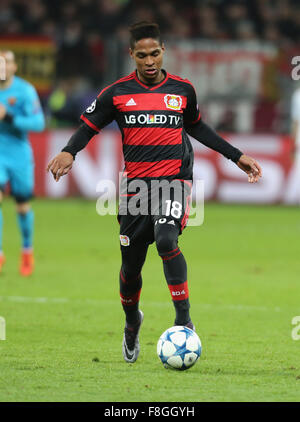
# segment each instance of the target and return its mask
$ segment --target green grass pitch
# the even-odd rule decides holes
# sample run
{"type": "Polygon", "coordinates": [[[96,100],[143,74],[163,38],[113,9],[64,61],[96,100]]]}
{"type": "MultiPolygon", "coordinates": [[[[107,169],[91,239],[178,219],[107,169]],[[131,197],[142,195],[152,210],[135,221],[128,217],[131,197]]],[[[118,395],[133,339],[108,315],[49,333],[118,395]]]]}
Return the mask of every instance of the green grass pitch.
{"type": "Polygon", "coordinates": [[[6,341],[0,341],[0,401],[43,401],[134,402],[269,401],[300,401],[300,342],[292,339],[292,318],[300,314],[300,261],[299,257],[300,225],[299,209],[279,206],[248,206],[209,204],[205,206],[204,224],[199,227],[188,227],[180,239],[180,246],[187,260],[192,319],[202,342],[202,355],[195,367],[183,372],[164,369],[156,354],[156,343],[161,333],[173,324],[174,310],[163,274],[162,265],[153,245],[150,249],[143,273],[143,285],[141,304],[145,317],[140,336],[141,348],[140,357],[134,365],[123,361],[121,348],[124,320],[118,294],[118,275],[120,264],[118,232],[119,227],[115,216],[100,217],[96,212],[95,202],[74,199],[53,201],[36,199],[33,203],[36,221],[35,238],[36,271],[32,277],[25,279],[18,275],[20,242],[13,202],[7,198],[3,203],[4,227],[4,248],[7,261],[0,279],[0,315],[6,319],[6,341]]]}

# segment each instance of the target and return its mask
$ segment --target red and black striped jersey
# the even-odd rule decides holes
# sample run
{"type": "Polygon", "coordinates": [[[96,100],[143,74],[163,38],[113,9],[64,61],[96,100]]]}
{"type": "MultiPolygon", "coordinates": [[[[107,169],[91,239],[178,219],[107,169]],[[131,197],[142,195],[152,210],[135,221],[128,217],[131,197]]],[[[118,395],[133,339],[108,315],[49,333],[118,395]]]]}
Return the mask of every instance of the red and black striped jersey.
{"type": "Polygon", "coordinates": [[[198,122],[200,118],[200,113],[198,108],[195,90],[189,81],[163,71],[165,75],[164,80],[159,84],[147,86],[140,81],[135,70],[134,72],[103,89],[94,101],[81,116],[81,120],[97,132],[114,120],[116,121],[122,134],[123,150],[125,166],[125,173],[128,178],[159,178],[163,177],[192,179],[193,155],[193,150],[186,132],[184,126],[198,122]]]}

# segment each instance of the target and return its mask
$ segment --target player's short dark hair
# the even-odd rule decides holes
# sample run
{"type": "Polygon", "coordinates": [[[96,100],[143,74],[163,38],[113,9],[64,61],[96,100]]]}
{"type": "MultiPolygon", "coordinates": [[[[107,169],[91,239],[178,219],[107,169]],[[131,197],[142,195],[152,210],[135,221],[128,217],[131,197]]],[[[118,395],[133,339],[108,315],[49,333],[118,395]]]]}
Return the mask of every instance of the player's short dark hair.
{"type": "Polygon", "coordinates": [[[134,49],[135,45],[136,42],[144,38],[153,38],[158,40],[161,45],[162,41],[159,26],[157,23],[154,23],[145,21],[141,21],[132,25],[129,27],[130,37],[130,45],[131,49],[134,49]]]}

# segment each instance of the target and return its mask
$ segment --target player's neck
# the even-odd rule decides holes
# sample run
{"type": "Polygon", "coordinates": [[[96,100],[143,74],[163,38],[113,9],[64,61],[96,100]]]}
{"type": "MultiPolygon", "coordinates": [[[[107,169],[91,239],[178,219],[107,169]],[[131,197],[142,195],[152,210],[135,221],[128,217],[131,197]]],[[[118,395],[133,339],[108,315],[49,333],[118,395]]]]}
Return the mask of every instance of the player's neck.
{"type": "Polygon", "coordinates": [[[10,78],[5,80],[0,80],[0,89],[6,89],[10,87],[13,81],[13,77],[10,78]]]}
{"type": "Polygon", "coordinates": [[[157,77],[154,79],[147,79],[142,76],[138,71],[136,71],[138,79],[143,83],[147,85],[153,85],[158,84],[164,80],[166,76],[166,73],[162,70],[159,71],[157,77]]]}

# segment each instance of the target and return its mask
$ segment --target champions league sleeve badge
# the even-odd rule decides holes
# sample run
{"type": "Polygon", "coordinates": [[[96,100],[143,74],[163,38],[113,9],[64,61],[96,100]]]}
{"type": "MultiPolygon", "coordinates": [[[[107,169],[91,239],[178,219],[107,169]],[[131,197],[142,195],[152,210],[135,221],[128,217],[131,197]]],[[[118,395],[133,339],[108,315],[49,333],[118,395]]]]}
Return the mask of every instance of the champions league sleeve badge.
{"type": "Polygon", "coordinates": [[[92,103],[86,110],[87,113],[91,113],[95,110],[96,106],[96,101],[95,99],[92,103]]]}

